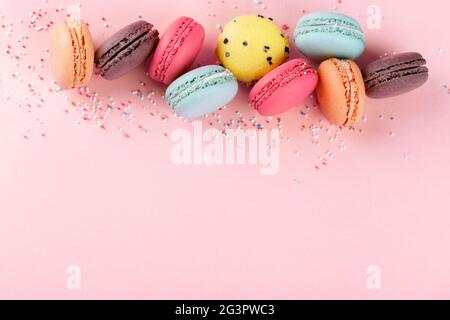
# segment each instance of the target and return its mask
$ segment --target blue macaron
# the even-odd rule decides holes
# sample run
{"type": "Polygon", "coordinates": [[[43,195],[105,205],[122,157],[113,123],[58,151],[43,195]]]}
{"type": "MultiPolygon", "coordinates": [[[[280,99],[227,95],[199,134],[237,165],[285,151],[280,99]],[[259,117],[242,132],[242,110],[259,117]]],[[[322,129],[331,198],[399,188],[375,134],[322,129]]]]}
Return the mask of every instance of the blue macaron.
{"type": "Polygon", "coordinates": [[[226,105],[234,99],[238,92],[238,82],[234,75],[228,70],[220,66],[214,65],[199,68],[189,72],[174,81],[168,88],[165,95],[165,99],[175,112],[181,116],[187,118],[192,118],[202,116],[214,111],[226,105]]]}
{"type": "Polygon", "coordinates": [[[348,16],[342,14],[330,12],[316,12],[303,16],[297,24],[294,34],[296,47],[306,56],[316,60],[325,60],[329,58],[356,59],[364,52],[365,46],[365,36],[359,23],[354,19],[348,16]]]}

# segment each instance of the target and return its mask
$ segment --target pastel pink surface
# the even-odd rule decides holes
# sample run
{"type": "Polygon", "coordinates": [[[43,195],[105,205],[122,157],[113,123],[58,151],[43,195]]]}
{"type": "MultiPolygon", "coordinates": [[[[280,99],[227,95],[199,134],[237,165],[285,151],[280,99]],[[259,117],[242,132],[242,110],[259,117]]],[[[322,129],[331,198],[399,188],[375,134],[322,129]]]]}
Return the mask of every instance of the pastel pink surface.
{"type": "MultiPolygon", "coordinates": [[[[110,0],[106,7],[103,1],[81,0],[19,0],[2,1],[0,25],[0,82],[0,298],[119,299],[272,299],[357,298],[361,299],[450,298],[450,203],[448,195],[450,176],[450,45],[442,30],[448,30],[449,1],[410,2],[386,0],[264,0],[260,6],[253,1],[157,0],[110,0]],[[362,67],[385,53],[417,51],[426,56],[431,78],[421,89],[393,99],[367,101],[367,121],[362,121],[352,132],[329,126],[312,98],[280,116],[283,141],[281,146],[279,175],[267,177],[260,176],[259,166],[176,166],[171,161],[171,133],[181,128],[192,132],[192,126],[173,115],[162,98],[166,87],[150,80],[145,65],[116,81],[108,82],[95,75],[89,85],[90,98],[82,99],[86,92],[70,91],[58,92],[52,82],[50,60],[45,50],[50,32],[38,28],[65,18],[64,9],[75,3],[81,3],[83,20],[89,23],[94,42],[98,46],[115,30],[142,17],[162,31],[177,17],[189,14],[207,29],[205,44],[193,66],[217,63],[214,51],[220,28],[235,16],[251,13],[271,16],[280,24],[288,24],[292,58],[300,57],[292,42],[294,26],[303,11],[336,11],[353,16],[361,23],[367,38],[367,53],[358,61],[362,67]],[[81,267],[81,290],[69,290],[66,285],[70,264],[81,267]],[[381,290],[369,290],[367,269],[371,264],[381,267],[381,290]],[[107,109],[111,95],[116,103],[103,121],[90,107],[96,98],[107,109]],[[368,7],[376,3],[383,16],[379,30],[375,28],[368,7]],[[408,31],[425,17],[433,22],[408,31]]],[[[242,87],[239,95],[227,108],[203,121],[204,128],[223,128],[232,121],[239,124],[241,114],[248,127],[278,128],[278,119],[263,118],[248,105],[249,88],[242,87]]]]}
{"type": "Polygon", "coordinates": [[[204,27],[196,22],[193,23],[192,29],[187,36],[186,39],[171,50],[167,50],[167,48],[172,41],[177,41],[176,34],[184,22],[192,20],[192,18],[184,17],[180,17],[172,23],[161,38],[156,50],[150,63],[149,70],[150,76],[155,80],[163,83],[167,85],[171,83],[183,73],[188,70],[201,50],[205,36],[205,32],[204,27]],[[158,74],[157,69],[164,65],[164,61],[170,63],[164,68],[167,68],[164,74],[158,74]],[[174,54],[172,60],[165,60],[172,54],[174,54]]]}
{"type": "Polygon", "coordinates": [[[266,87],[272,87],[269,91],[268,95],[263,94],[265,98],[259,107],[253,103],[254,108],[261,114],[265,116],[273,116],[283,113],[301,103],[309,96],[313,93],[318,83],[318,77],[317,73],[312,67],[309,62],[303,59],[293,59],[274,70],[259,81],[250,92],[249,100],[256,102],[258,95],[262,93],[266,87]],[[297,75],[289,82],[273,89],[274,84],[280,83],[290,75],[293,71],[299,68],[308,74],[301,73],[297,75]]]}

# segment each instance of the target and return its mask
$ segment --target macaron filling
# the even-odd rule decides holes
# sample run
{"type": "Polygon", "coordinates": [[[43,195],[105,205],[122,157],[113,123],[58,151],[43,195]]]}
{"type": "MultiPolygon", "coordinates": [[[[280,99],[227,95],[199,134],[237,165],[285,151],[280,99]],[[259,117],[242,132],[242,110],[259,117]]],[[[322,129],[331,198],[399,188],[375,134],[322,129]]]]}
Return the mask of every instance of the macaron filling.
{"type": "Polygon", "coordinates": [[[191,18],[187,18],[186,20],[181,23],[178,29],[175,33],[173,37],[165,49],[160,62],[159,62],[155,71],[155,76],[158,80],[162,82],[165,80],[166,74],[174,59],[178,51],[183,44],[191,33],[195,25],[197,24],[195,20],[191,18]]]}
{"type": "Polygon", "coordinates": [[[129,35],[119,42],[99,58],[97,62],[97,68],[102,70],[102,74],[106,74],[110,68],[117,64],[121,60],[117,57],[123,58],[131,54],[146,41],[152,38],[156,38],[158,35],[158,30],[152,30],[153,26],[149,24],[144,25],[133,33],[129,35]]]}
{"type": "Polygon", "coordinates": [[[192,80],[184,82],[176,88],[166,97],[169,103],[176,112],[176,108],[181,101],[199,90],[212,86],[234,80],[234,75],[228,70],[214,70],[214,71],[207,73],[197,77],[192,80]]]}
{"type": "Polygon", "coordinates": [[[74,86],[77,86],[83,83],[83,81],[86,77],[87,69],[86,63],[87,59],[86,45],[85,40],[83,33],[81,29],[81,24],[79,20],[75,19],[70,19],[65,21],[66,24],[69,30],[73,48],[74,52],[74,86]]]}
{"type": "Polygon", "coordinates": [[[299,77],[302,77],[316,72],[309,64],[305,62],[306,63],[299,63],[291,67],[290,69],[275,77],[262,88],[259,92],[251,101],[251,105],[257,110],[271,97],[273,93],[282,88],[290,84],[291,82],[299,77]]]}
{"type": "Polygon", "coordinates": [[[314,17],[316,18],[306,18],[302,20],[296,29],[295,33],[295,37],[312,33],[337,33],[355,38],[365,43],[365,36],[357,22],[352,22],[349,20],[334,18],[314,17]]]}
{"type": "Polygon", "coordinates": [[[333,63],[337,68],[342,79],[343,84],[345,89],[345,93],[347,112],[347,119],[344,123],[343,126],[353,125],[357,120],[358,115],[359,95],[359,91],[354,72],[349,61],[345,60],[333,59],[333,63]]]}

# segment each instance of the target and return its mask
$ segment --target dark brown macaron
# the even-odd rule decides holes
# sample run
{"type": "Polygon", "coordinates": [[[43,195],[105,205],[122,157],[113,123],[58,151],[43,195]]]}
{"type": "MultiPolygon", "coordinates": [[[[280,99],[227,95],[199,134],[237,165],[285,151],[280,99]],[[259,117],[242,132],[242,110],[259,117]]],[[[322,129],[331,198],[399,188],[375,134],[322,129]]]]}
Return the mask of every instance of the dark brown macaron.
{"type": "Polygon", "coordinates": [[[153,25],[145,21],[137,21],[125,27],[106,40],[102,46],[97,49],[95,57],[95,64],[100,73],[105,79],[114,80],[119,78],[144,63],[149,56],[153,53],[159,41],[159,32],[155,29],[153,29],[153,25]]]}
{"type": "Polygon", "coordinates": [[[426,61],[421,54],[413,52],[408,52],[386,57],[380,59],[373,62],[366,67],[363,72],[367,95],[372,98],[386,98],[400,95],[416,89],[425,84],[429,76],[428,69],[426,66],[426,61]]]}

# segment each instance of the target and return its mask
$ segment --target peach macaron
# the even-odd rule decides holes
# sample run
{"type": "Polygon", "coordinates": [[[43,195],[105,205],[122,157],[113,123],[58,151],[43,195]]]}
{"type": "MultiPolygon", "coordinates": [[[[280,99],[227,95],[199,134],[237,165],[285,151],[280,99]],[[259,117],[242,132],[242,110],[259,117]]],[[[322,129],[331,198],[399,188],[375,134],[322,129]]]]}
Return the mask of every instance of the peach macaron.
{"type": "Polygon", "coordinates": [[[88,27],[84,22],[78,19],[71,18],[54,25],[51,32],[50,47],[50,51],[52,63],[52,70],[56,81],[62,89],[72,89],[81,86],[86,85],[89,81],[93,73],[94,67],[94,47],[88,27]]]}
{"type": "Polygon", "coordinates": [[[347,127],[352,127],[358,123],[362,118],[365,112],[365,101],[366,97],[363,76],[357,64],[352,60],[332,58],[322,62],[318,69],[319,81],[316,91],[318,103],[321,111],[331,124],[347,127]]]}

